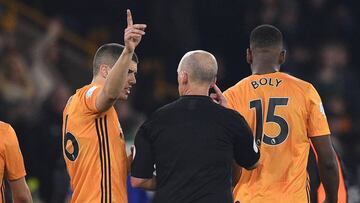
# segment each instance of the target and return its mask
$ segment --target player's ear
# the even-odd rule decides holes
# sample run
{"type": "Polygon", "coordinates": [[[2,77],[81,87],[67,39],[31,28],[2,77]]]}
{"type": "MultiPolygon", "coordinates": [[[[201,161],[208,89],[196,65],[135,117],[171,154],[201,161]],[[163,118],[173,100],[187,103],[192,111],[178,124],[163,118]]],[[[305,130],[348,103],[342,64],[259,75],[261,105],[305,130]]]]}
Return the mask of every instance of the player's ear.
{"type": "Polygon", "coordinates": [[[250,48],[247,48],[246,53],[246,59],[248,64],[252,64],[253,60],[252,52],[250,48]]]}
{"type": "Polygon", "coordinates": [[[99,72],[100,76],[103,76],[101,77],[106,78],[108,74],[108,66],[104,64],[101,64],[99,68],[99,72]]]}
{"type": "Polygon", "coordinates": [[[280,53],[279,57],[279,61],[278,61],[280,65],[284,63],[285,63],[286,57],[286,50],[282,50],[280,53]]]}

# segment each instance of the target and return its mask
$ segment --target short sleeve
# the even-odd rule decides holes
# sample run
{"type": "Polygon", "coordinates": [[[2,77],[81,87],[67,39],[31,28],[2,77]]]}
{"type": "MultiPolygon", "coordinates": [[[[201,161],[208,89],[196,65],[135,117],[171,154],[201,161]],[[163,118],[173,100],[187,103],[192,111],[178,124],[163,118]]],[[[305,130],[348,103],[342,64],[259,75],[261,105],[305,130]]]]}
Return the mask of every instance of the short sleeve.
{"type": "Polygon", "coordinates": [[[309,137],[314,137],[319,136],[326,135],[330,134],[330,132],[324,108],[319,95],[315,88],[311,85],[309,89],[308,96],[308,106],[307,113],[308,111],[307,128],[307,132],[309,137]]]}
{"type": "Polygon", "coordinates": [[[148,132],[146,129],[144,123],[139,129],[139,130],[136,135],[135,140],[135,148],[134,159],[132,163],[131,170],[131,176],[133,177],[140,178],[149,179],[153,177],[154,167],[154,161],[152,148],[151,143],[148,132]]]}
{"type": "Polygon", "coordinates": [[[103,87],[97,86],[93,86],[89,88],[88,88],[85,93],[84,98],[86,108],[92,112],[98,112],[97,108],[96,107],[96,99],[102,88],[103,87]]]}
{"type": "Polygon", "coordinates": [[[232,123],[231,127],[232,127],[231,131],[233,135],[234,145],[234,157],[237,164],[243,167],[248,168],[256,164],[260,157],[260,153],[258,148],[256,144],[251,130],[244,118],[239,114],[236,111],[236,115],[234,115],[234,119],[231,121],[228,121],[232,123]]]}
{"type": "Polygon", "coordinates": [[[5,159],[5,167],[7,178],[10,181],[19,179],[26,176],[25,168],[22,155],[17,138],[15,132],[11,126],[9,125],[6,136],[4,155],[5,159]]]}

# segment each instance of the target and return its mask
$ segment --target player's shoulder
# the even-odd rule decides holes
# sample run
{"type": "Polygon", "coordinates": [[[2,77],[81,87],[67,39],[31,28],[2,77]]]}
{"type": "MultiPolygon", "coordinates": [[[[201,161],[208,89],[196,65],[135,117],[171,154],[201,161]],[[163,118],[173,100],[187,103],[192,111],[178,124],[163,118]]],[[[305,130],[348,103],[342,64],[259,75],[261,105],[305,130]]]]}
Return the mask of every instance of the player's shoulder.
{"type": "Polygon", "coordinates": [[[2,140],[2,144],[12,145],[17,143],[17,138],[14,130],[11,125],[5,122],[1,121],[0,122],[0,140],[2,140]]]}
{"type": "Polygon", "coordinates": [[[93,83],[86,85],[76,90],[75,94],[70,97],[68,103],[74,101],[80,101],[80,102],[85,100],[86,99],[90,98],[98,88],[101,88],[101,86],[93,83]]]}
{"type": "Polygon", "coordinates": [[[76,91],[75,95],[78,96],[82,97],[83,96],[87,97],[91,97],[92,95],[96,89],[100,88],[100,85],[99,85],[92,83],[87,85],[86,85],[76,90],[76,91]]]}
{"type": "Polygon", "coordinates": [[[287,80],[297,84],[298,85],[300,85],[306,87],[306,88],[312,86],[312,84],[310,82],[303,80],[288,73],[280,72],[282,73],[280,73],[283,78],[287,80]]]}
{"type": "Polygon", "coordinates": [[[287,82],[288,84],[292,84],[291,86],[296,88],[293,89],[297,89],[293,92],[299,93],[305,95],[313,95],[315,92],[317,95],[317,91],[315,87],[309,82],[298,78],[287,73],[282,73],[283,77],[287,82]]]}
{"type": "Polygon", "coordinates": [[[13,131],[13,130],[12,126],[8,123],[1,121],[0,122],[0,131],[2,135],[5,135],[12,131],[13,131]]]}

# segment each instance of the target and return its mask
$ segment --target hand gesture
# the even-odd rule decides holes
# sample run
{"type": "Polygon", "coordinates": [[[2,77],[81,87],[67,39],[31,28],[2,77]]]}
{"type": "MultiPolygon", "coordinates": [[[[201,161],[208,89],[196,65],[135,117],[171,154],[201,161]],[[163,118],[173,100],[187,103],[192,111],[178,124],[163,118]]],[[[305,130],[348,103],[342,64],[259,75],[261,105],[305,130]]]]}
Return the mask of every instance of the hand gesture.
{"type": "Polygon", "coordinates": [[[222,92],[215,83],[212,87],[214,89],[215,93],[211,93],[210,96],[214,102],[221,105],[222,106],[227,108],[228,107],[226,98],[224,96],[222,92]]]}
{"type": "Polygon", "coordinates": [[[125,48],[130,52],[134,52],[135,49],[140,42],[143,35],[145,35],[144,29],[145,31],[146,25],[144,24],[133,24],[133,21],[131,12],[128,8],[127,13],[127,27],[124,32],[124,38],[125,48]]]}

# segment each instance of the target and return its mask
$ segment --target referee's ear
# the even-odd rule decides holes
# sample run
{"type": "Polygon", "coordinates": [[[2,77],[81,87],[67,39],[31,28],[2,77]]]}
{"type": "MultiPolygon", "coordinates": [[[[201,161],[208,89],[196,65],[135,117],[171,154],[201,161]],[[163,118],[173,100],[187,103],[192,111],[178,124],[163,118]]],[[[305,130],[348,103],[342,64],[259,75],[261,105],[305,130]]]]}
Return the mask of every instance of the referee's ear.
{"type": "Polygon", "coordinates": [[[188,82],[189,78],[188,73],[184,71],[180,71],[179,80],[180,78],[179,84],[184,85],[186,85],[188,82]]]}

